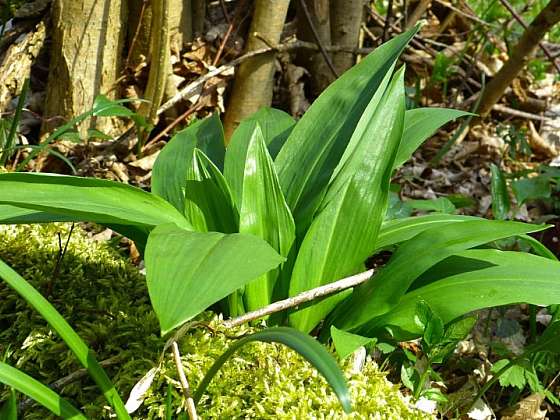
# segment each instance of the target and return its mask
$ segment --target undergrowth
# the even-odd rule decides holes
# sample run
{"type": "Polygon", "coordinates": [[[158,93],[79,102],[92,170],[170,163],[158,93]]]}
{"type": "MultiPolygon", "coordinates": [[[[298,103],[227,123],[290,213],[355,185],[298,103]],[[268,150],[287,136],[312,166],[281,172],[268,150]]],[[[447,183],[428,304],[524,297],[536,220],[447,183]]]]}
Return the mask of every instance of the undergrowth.
{"type": "MultiPolygon", "coordinates": [[[[157,319],[151,307],[144,278],[137,269],[106,243],[94,242],[77,226],[72,233],[67,251],[56,270],[57,259],[69,233],[69,224],[0,227],[0,257],[26,278],[48,298],[97,354],[99,360],[110,360],[107,372],[122,395],[127,396],[135,383],[157,364],[165,340],[159,337],[157,319]]],[[[348,379],[355,410],[349,417],[343,414],[337,399],[320,374],[298,355],[284,346],[258,343],[242,348],[232,362],[227,363],[211,384],[198,408],[201,418],[307,418],[318,415],[322,418],[369,418],[422,419],[430,416],[413,410],[400,394],[396,385],[391,384],[372,362],[368,362],[360,374],[350,374],[350,361],[342,364],[348,379]]],[[[0,283],[0,357],[44,383],[52,384],[81,368],[65,345],[30,307],[4,284],[0,283]]],[[[211,328],[198,328],[191,331],[179,342],[184,365],[191,385],[195,388],[206,370],[231,342],[210,313],[202,315],[211,328]]],[[[172,357],[168,353],[143,404],[133,417],[140,419],[163,418],[168,385],[172,385],[174,411],[180,411],[182,401],[180,385],[172,357]]],[[[92,399],[98,393],[89,377],[84,375],[78,379],[64,385],[56,390],[79,407],[91,418],[108,418],[108,410],[102,396],[92,399]]],[[[44,409],[28,403],[24,417],[29,420],[51,418],[44,409]]],[[[236,336],[249,332],[248,326],[226,331],[228,336],[236,336]]]]}

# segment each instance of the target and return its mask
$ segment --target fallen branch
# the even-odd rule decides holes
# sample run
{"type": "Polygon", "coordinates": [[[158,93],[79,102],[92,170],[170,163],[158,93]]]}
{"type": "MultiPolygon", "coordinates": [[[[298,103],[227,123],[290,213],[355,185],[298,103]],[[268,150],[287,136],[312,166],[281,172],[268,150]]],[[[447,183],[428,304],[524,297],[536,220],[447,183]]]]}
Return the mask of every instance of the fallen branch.
{"type": "Polygon", "coordinates": [[[322,297],[353,287],[365,282],[373,276],[374,269],[369,270],[307,291],[292,297],[276,302],[257,310],[245,314],[241,316],[224,321],[223,324],[226,328],[230,328],[244,324],[287,309],[296,307],[302,304],[313,300],[322,297]]]}

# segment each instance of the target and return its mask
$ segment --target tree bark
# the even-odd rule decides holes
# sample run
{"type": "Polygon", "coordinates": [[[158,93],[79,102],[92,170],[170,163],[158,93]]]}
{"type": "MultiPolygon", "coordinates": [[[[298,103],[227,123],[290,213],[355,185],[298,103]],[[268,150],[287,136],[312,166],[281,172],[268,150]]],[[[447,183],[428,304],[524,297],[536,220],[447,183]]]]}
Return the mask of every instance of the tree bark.
{"type": "MultiPolygon", "coordinates": [[[[272,99],[275,64],[274,51],[249,59],[241,64],[235,78],[234,85],[225,116],[224,125],[226,139],[230,138],[234,130],[241,121],[255,112],[260,108],[271,104],[272,99]]],[[[266,47],[266,43],[262,39],[274,45],[279,43],[288,8],[289,0],[255,0],[255,7],[248,38],[246,52],[266,47]]]]}
{"type": "MultiPolygon", "coordinates": [[[[331,8],[330,12],[331,20],[331,36],[333,45],[350,49],[354,49],[358,47],[360,28],[363,18],[364,0],[331,0],[331,8]]],[[[340,75],[355,64],[356,57],[355,54],[347,52],[336,52],[333,57],[333,63],[336,70],[340,75]]]]}
{"type": "MultiPolygon", "coordinates": [[[[335,79],[323,55],[320,51],[312,52],[302,50],[297,53],[297,64],[307,69],[311,76],[311,88],[313,95],[317,96],[335,79]]],[[[311,17],[311,23],[316,31],[321,44],[325,47],[331,47],[331,28],[329,4],[329,0],[304,0],[311,17]]],[[[317,43],[311,27],[307,19],[306,14],[302,8],[301,3],[297,2],[297,38],[301,40],[310,42],[317,43]]]]}
{"type": "Polygon", "coordinates": [[[420,0],[413,12],[409,15],[405,25],[405,29],[408,29],[415,25],[429,8],[433,0],[420,0]]]}
{"type": "MultiPolygon", "coordinates": [[[[60,116],[67,119],[81,114],[91,109],[95,96],[112,90],[119,75],[121,56],[124,40],[122,27],[127,18],[125,4],[120,0],[54,0],[52,9],[53,29],[53,42],[48,84],[45,115],[49,117],[60,116]]],[[[111,133],[115,127],[109,118],[105,118],[93,123],[100,130],[111,133]]],[[[83,125],[81,129],[83,134],[87,126],[83,125]]]]}
{"type": "Polygon", "coordinates": [[[487,116],[493,107],[502,96],[507,88],[520,72],[526,65],[530,57],[538,47],[540,42],[548,31],[557,23],[560,21],[560,0],[550,0],[546,7],[538,14],[525,31],[515,47],[514,47],[510,58],[493,78],[484,91],[479,108],[478,113],[483,117],[487,116]]]}

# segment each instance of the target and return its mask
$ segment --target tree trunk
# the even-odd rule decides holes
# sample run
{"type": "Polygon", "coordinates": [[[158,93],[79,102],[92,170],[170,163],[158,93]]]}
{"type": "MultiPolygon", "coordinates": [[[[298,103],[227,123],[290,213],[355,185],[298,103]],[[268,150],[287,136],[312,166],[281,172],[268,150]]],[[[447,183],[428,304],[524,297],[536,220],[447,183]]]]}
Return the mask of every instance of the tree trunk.
{"type": "MultiPolygon", "coordinates": [[[[134,68],[149,57],[151,37],[152,1],[148,0],[129,0],[128,5],[130,18],[128,24],[128,45],[130,49],[129,56],[130,54],[129,67],[134,68]]],[[[169,0],[169,25],[170,43],[171,51],[176,54],[180,53],[185,43],[192,41],[193,37],[192,0],[169,0]]]]}
{"type": "Polygon", "coordinates": [[[204,31],[204,25],[206,14],[206,0],[192,0],[192,28],[194,36],[197,37],[202,35],[204,31]]]}
{"type": "MultiPolygon", "coordinates": [[[[309,72],[311,76],[311,82],[312,92],[314,96],[318,96],[334,79],[332,72],[327,63],[324,56],[320,51],[312,52],[304,50],[300,50],[297,55],[297,64],[306,68],[309,72]]],[[[321,44],[325,47],[331,46],[331,28],[329,4],[329,0],[303,0],[305,3],[310,14],[312,24],[316,30],[321,44]]],[[[297,36],[300,40],[317,43],[305,13],[300,2],[297,2],[297,36]]]]}
{"type": "MultiPolygon", "coordinates": [[[[53,29],[53,41],[48,83],[45,115],[49,117],[60,116],[68,119],[83,113],[91,109],[94,98],[99,94],[111,91],[116,92],[113,88],[119,73],[123,44],[124,40],[122,26],[126,19],[126,9],[122,0],[54,0],[52,9],[53,29]]],[[[109,119],[105,118],[95,122],[96,128],[111,133],[114,127],[109,119]]],[[[82,133],[88,127],[82,126],[82,133]]]]}
{"type": "MultiPolygon", "coordinates": [[[[358,46],[360,28],[363,18],[364,0],[331,0],[331,35],[333,45],[352,49],[358,46]]],[[[336,70],[340,75],[354,65],[356,59],[355,54],[344,52],[338,52],[334,54],[333,63],[336,70]]]]}
{"type": "MultiPolygon", "coordinates": [[[[224,124],[226,139],[229,139],[240,121],[249,116],[264,106],[270,106],[272,99],[274,69],[275,71],[274,53],[266,53],[247,60],[240,65],[235,79],[234,85],[225,116],[224,124]]],[[[288,8],[289,0],[255,0],[255,7],[248,38],[246,51],[250,51],[268,46],[259,37],[274,45],[279,43],[288,8]]]]}
{"type": "Polygon", "coordinates": [[[405,29],[408,29],[415,25],[429,8],[431,4],[432,0],[420,0],[411,14],[409,15],[405,25],[405,29]]]}
{"type": "Polygon", "coordinates": [[[487,86],[483,93],[478,112],[483,117],[487,116],[492,108],[498,101],[504,93],[506,89],[517,76],[520,71],[525,67],[530,57],[537,47],[539,43],[545,35],[554,25],[560,21],[560,0],[551,0],[548,4],[536,17],[525,31],[515,47],[512,50],[511,56],[487,86]]]}

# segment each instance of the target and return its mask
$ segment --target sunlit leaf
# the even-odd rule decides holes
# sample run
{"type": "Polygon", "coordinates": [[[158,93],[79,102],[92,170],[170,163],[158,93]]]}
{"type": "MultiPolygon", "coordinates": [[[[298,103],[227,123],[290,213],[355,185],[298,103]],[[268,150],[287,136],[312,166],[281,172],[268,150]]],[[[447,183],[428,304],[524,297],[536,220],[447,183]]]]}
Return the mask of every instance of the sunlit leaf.
{"type": "Polygon", "coordinates": [[[279,265],[284,260],[266,242],[251,235],[192,232],[180,229],[172,224],[157,226],[150,234],[145,255],[148,289],[152,304],[160,322],[161,332],[165,334],[192,318],[245,284],[279,265]]]}

